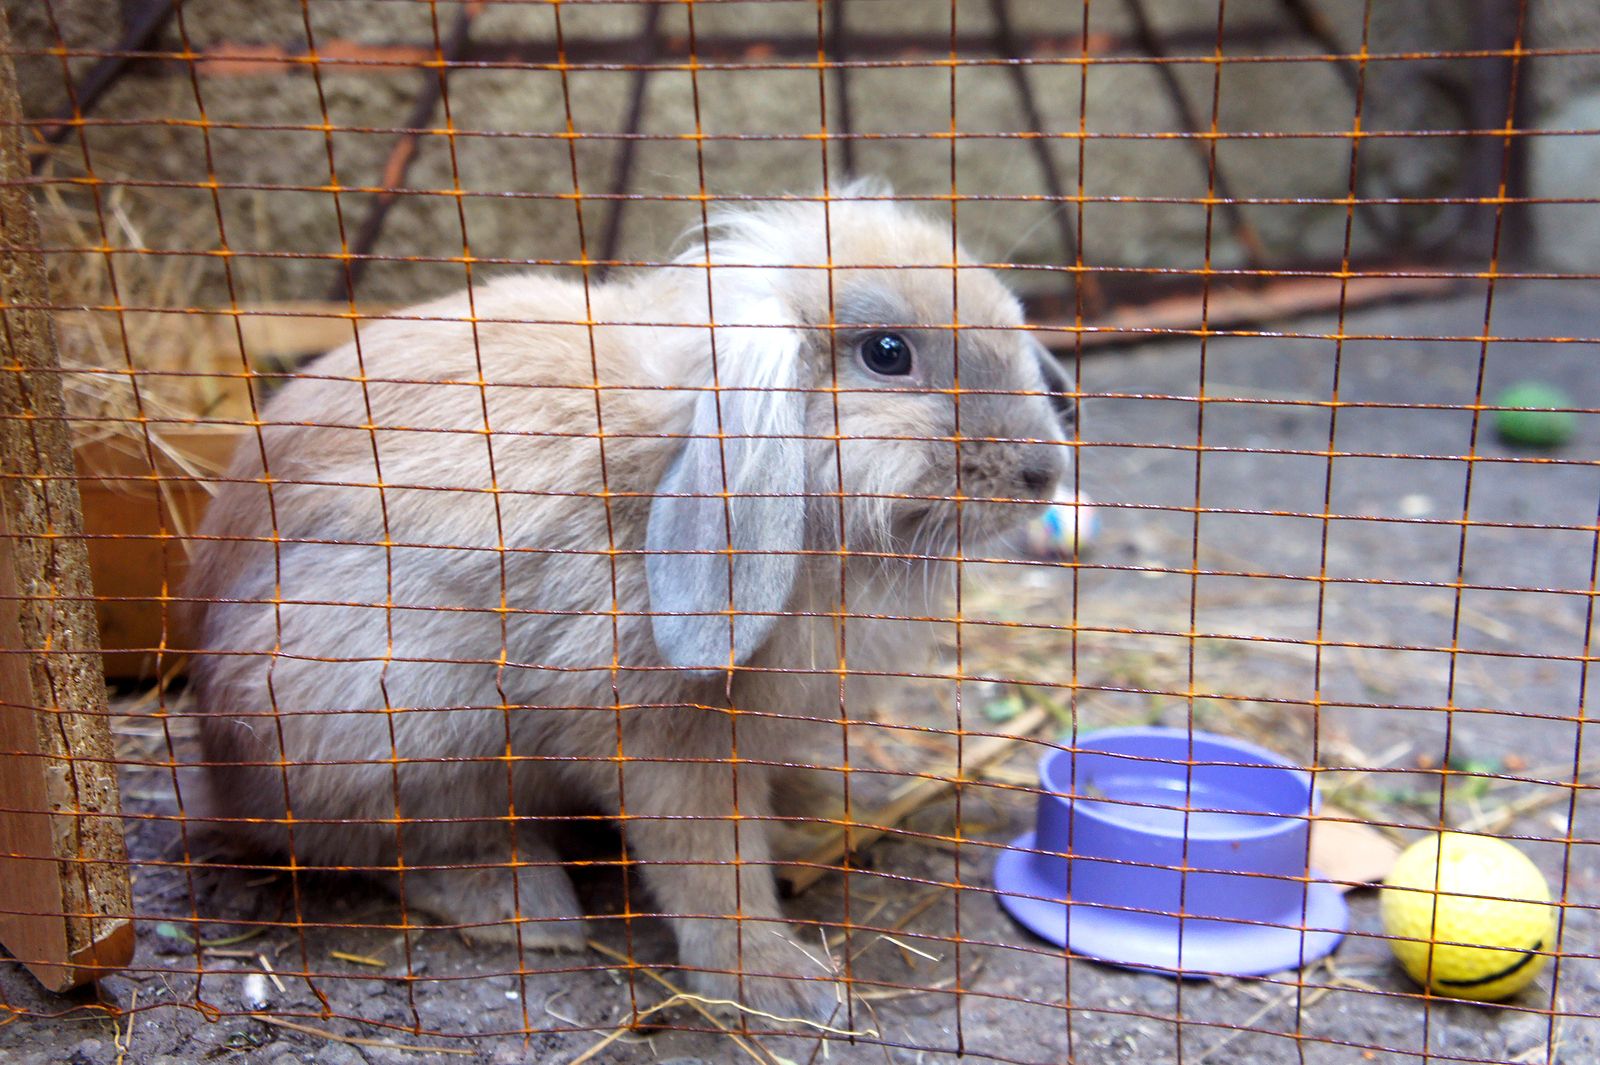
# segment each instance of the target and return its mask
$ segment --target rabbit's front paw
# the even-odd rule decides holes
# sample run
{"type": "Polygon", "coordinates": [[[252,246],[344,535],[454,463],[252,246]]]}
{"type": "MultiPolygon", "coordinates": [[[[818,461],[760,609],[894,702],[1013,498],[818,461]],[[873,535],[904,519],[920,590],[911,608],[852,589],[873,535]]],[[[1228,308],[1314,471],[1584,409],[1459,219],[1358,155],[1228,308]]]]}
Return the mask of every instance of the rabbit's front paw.
{"type": "Polygon", "coordinates": [[[790,1021],[826,1023],[843,1015],[842,985],[837,982],[837,975],[819,937],[816,947],[802,947],[792,929],[773,923],[753,922],[744,925],[742,945],[732,935],[722,934],[723,961],[715,967],[726,971],[699,973],[695,983],[707,997],[729,1000],[779,1020],[753,1016],[748,1018],[754,1026],[796,1027],[790,1021]]]}

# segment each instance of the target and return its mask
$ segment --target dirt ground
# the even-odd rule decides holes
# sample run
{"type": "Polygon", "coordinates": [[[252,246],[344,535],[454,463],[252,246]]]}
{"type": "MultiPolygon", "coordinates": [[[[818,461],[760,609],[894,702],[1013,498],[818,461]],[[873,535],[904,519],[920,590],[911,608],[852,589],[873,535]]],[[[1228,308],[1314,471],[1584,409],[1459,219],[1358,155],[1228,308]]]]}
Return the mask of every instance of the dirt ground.
{"type": "MultiPolygon", "coordinates": [[[[1031,824],[1028,775],[1041,747],[1028,743],[991,775],[962,789],[960,848],[924,838],[954,833],[956,803],[935,803],[866,855],[851,876],[830,875],[790,904],[798,919],[878,928],[835,943],[861,993],[839,1025],[860,1032],[854,1042],[760,1035],[738,1042],[680,1006],[651,1015],[662,1028],[623,1033],[585,1060],[626,1063],[764,1060],[931,1063],[964,1050],[969,1061],[1052,1062],[1592,1062],[1600,1059],[1600,742],[1578,657],[1595,652],[1589,634],[1600,488],[1600,417],[1582,415],[1576,440],[1537,463],[1497,440],[1483,417],[1473,449],[1473,413],[1381,404],[1471,404],[1479,371],[1485,292],[1476,289],[1442,301],[1353,313],[1347,335],[1462,339],[1349,339],[1338,362],[1340,410],[1330,413],[1336,347],[1329,339],[1245,338],[1213,340],[1202,363],[1196,341],[1165,342],[1083,361],[1084,403],[1081,487],[1108,507],[1085,569],[1012,566],[972,581],[968,617],[1077,623],[1077,632],[965,627],[967,668],[1020,682],[1079,683],[1070,713],[1043,740],[1122,722],[1194,724],[1260,741],[1298,763],[1319,766],[1323,796],[1405,840],[1440,822],[1514,837],[1567,899],[1557,961],[1527,991],[1496,1007],[1425,998],[1407,981],[1380,940],[1375,893],[1352,892],[1353,932],[1331,959],[1274,978],[1179,982],[1064,955],[1015,925],[996,904],[989,878],[998,847],[1031,824]],[[1462,537],[1463,500],[1476,524],[1462,537]],[[1445,789],[1440,764],[1459,770],[1445,789]]],[[[643,967],[629,970],[599,952],[562,959],[469,947],[447,931],[396,932],[396,904],[365,884],[308,877],[294,896],[287,878],[184,868],[184,843],[170,820],[129,819],[140,926],[135,968],[75,997],[42,995],[17,965],[0,962],[0,1061],[21,1064],[203,1061],[253,1063],[575,1062],[628,1019],[630,994],[643,1011],[668,996],[643,967]],[[97,1002],[127,1011],[115,1025],[97,1002]]],[[[1501,284],[1494,295],[1493,336],[1588,338],[1592,343],[1492,343],[1483,367],[1485,396],[1522,377],[1558,382],[1580,407],[1600,408],[1600,285],[1566,281],[1501,284]]],[[[578,876],[599,942],[648,963],[672,960],[664,929],[646,918],[623,921],[620,874],[601,863],[578,876]]],[[[865,724],[855,749],[876,769],[856,795],[862,802],[945,754],[865,724]]],[[[123,779],[126,808],[135,815],[176,811],[165,775],[145,769],[123,779]]],[[[138,693],[126,693],[120,742],[146,754],[165,746],[138,693]]],[[[972,728],[995,727],[1005,689],[970,686],[965,701],[972,728]]],[[[1320,318],[1286,324],[1288,333],[1329,334],[1337,323],[1320,318]]]]}

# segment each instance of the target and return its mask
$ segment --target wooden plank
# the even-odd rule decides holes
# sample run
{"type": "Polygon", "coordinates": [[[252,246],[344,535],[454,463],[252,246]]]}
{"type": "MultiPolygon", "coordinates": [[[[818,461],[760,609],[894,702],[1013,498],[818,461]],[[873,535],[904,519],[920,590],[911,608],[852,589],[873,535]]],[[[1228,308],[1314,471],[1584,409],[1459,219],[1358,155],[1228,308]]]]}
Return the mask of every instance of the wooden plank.
{"type": "Polygon", "coordinates": [[[48,291],[19,132],[22,128],[7,20],[0,9],[0,575],[0,886],[0,942],[51,990],[65,990],[128,963],[134,946],[129,875],[89,573],[51,320],[45,313],[20,307],[49,305],[48,291]]]}
{"type": "MultiPolygon", "coordinates": [[[[1081,343],[1084,349],[1141,343],[1156,340],[1199,335],[1203,313],[1208,330],[1233,330],[1310,315],[1336,313],[1342,299],[1346,308],[1411,299],[1441,297],[1461,289],[1465,283],[1457,277],[1401,276],[1350,277],[1345,283],[1334,277],[1284,277],[1253,287],[1218,283],[1205,298],[1198,292],[1162,297],[1148,302],[1118,306],[1098,318],[1084,322],[1081,343]]],[[[1079,329],[1070,321],[1039,320],[1039,340],[1051,349],[1069,355],[1078,345],[1079,329]]]]}
{"type": "MultiPolygon", "coordinates": [[[[61,887],[57,868],[45,858],[53,854],[45,784],[31,703],[33,693],[26,661],[16,653],[24,646],[19,621],[10,532],[0,507],[0,637],[0,724],[0,835],[0,880],[6,884],[5,901],[0,904],[0,941],[18,959],[66,959],[68,952],[61,887]]],[[[43,962],[32,967],[46,987],[62,984],[61,968],[43,962]]]]}
{"type": "Polygon", "coordinates": [[[248,430],[230,426],[201,426],[160,432],[153,471],[142,441],[120,435],[81,443],[75,451],[79,488],[106,675],[123,679],[154,678],[156,647],[181,645],[168,600],[180,595],[187,568],[190,535],[197,529],[211,494],[203,478],[224,471],[236,446],[248,430]]]}

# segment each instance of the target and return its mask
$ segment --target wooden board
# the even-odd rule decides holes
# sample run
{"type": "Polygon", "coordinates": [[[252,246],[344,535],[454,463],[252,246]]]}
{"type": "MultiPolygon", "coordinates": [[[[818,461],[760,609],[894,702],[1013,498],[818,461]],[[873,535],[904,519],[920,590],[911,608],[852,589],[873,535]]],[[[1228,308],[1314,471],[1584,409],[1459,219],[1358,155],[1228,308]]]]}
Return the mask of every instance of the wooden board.
{"type": "Polygon", "coordinates": [[[51,990],[65,990],[129,962],[134,944],[130,880],[90,580],[51,319],[36,308],[50,304],[20,135],[21,125],[6,17],[0,8],[0,359],[0,942],[51,990]]]}
{"type": "MultiPolygon", "coordinates": [[[[13,534],[0,507],[0,675],[0,886],[0,943],[50,990],[66,990],[131,961],[134,943],[129,877],[119,818],[120,803],[112,764],[78,756],[105,758],[111,749],[107,716],[61,715],[52,723],[48,706],[41,706],[21,622],[13,534]]],[[[104,689],[86,694],[105,712],[104,689]]]]}
{"type": "Polygon", "coordinates": [[[200,427],[163,431],[153,464],[141,440],[119,435],[80,444],[75,453],[88,553],[107,676],[125,679],[154,678],[157,648],[187,646],[176,622],[170,599],[181,595],[188,562],[189,536],[198,526],[211,496],[203,477],[224,471],[237,443],[247,431],[228,426],[200,427]]]}
{"type": "Polygon", "coordinates": [[[1066,318],[1036,320],[1039,341],[1066,357],[1079,347],[1086,349],[1141,343],[1156,339],[1200,335],[1202,317],[1208,330],[1237,330],[1314,314],[1334,314],[1342,304],[1347,310],[1364,305],[1410,299],[1442,297],[1463,287],[1464,281],[1455,277],[1417,276],[1399,273],[1391,276],[1354,276],[1342,281],[1336,277],[1281,277],[1256,285],[1218,282],[1205,295],[1191,292],[1118,307],[1084,322],[1081,329],[1066,318]]]}

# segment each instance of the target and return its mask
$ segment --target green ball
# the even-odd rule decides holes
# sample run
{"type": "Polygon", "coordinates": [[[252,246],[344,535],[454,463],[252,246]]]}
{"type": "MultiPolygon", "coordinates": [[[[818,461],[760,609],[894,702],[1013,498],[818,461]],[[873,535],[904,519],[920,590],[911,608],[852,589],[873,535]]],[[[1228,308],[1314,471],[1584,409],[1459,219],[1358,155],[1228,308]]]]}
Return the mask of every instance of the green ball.
{"type": "Polygon", "coordinates": [[[1508,387],[1494,401],[1494,406],[1506,408],[1496,412],[1495,425],[1500,437],[1509,444],[1528,447],[1553,448],[1570,440],[1576,429],[1576,418],[1570,410],[1554,409],[1573,407],[1572,401],[1564,392],[1554,386],[1526,380],[1508,387]]]}

